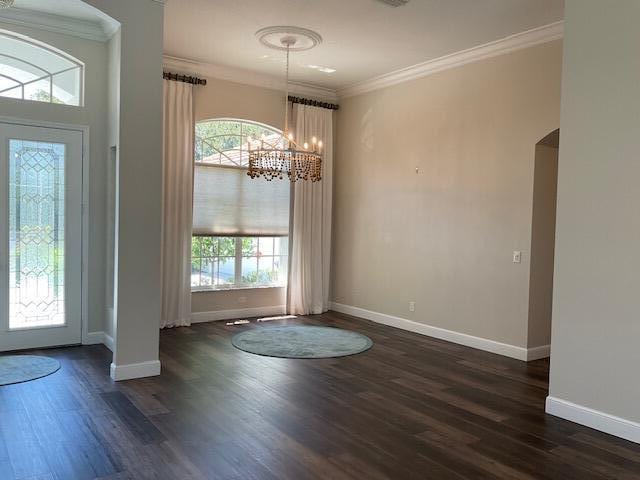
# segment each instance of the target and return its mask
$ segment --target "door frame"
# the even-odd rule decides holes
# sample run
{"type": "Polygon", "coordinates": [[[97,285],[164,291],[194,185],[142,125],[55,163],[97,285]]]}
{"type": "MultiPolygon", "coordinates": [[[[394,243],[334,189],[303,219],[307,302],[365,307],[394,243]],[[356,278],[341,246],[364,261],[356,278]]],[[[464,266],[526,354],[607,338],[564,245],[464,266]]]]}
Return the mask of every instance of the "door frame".
{"type": "Polygon", "coordinates": [[[81,163],[82,167],[81,206],[81,285],[80,301],[81,305],[81,340],[83,345],[89,344],[102,343],[102,330],[99,339],[93,339],[88,327],[88,264],[89,254],[88,250],[89,240],[89,160],[90,144],[89,140],[90,130],[89,126],[37,120],[16,117],[0,116],[0,122],[17,126],[36,127],[79,132],[82,136],[82,158],[81,163]]]}

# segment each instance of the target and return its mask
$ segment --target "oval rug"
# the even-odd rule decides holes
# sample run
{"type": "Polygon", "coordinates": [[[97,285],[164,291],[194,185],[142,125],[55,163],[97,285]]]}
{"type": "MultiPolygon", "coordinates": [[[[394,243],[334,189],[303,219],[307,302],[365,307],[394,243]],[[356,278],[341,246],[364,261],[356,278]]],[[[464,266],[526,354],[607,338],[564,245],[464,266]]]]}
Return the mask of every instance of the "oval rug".
{"type": "Polygon", "coordinates": [[[44,377],[56,372],[60,367],[59,362],[52,358],[39,356],[23,355],[8,355],[6,356],[0,356],[0,386],[25,382],[44,377]]]}
{"type": "Polygon", "coordinates": [[[374,344],[368,337],[356,332],[330,327],[290,325],[292,326],[279,326],[259,327],[235,335],[231,341],[236,348],[254,354],[271,357],[309,359],[342,357],[360,353],[369,349],[374,344]]]}

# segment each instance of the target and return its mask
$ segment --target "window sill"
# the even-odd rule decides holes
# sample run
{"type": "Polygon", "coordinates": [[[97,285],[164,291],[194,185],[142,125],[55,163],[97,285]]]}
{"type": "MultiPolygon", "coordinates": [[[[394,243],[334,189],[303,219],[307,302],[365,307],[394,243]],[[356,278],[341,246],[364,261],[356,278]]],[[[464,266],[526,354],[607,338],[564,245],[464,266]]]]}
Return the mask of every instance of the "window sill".
{"type": "Polygon", "coordinates": [[[201,287],[194,287],[191,289],[191,293],[202,293],[225,292],[251,290],[274,289],[281,289],[286,288],[286,285],[258,285],[252,286],[249,285],[245,286],[236,286],[223,288],[201,287]]]}

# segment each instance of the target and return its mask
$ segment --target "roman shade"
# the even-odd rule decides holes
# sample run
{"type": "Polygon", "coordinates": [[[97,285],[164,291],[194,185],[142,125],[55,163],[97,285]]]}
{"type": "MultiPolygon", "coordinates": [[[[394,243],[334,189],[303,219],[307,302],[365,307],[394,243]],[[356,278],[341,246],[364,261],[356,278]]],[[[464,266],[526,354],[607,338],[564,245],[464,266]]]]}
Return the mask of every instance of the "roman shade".
{"type": "Polygon", "coordinates": [[[270,181],[251,179],[247,174],[247,168],[231,167],[196,163],[194,176],[193,235],[239,236],[287,236],[289,232],[290,183],[287,179],[270,181]]]}

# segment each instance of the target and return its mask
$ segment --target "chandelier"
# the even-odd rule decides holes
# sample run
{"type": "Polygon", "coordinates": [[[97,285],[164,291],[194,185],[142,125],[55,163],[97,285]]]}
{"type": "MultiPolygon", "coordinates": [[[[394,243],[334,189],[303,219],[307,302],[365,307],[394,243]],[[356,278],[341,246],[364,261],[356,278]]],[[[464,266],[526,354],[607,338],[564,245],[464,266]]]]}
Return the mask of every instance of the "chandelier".
{"type": "Polygon", "coordinates": [[[3,9],[12,7],[14,3],[14,0],[0,0],[0,9],[3,9]]]}
{"type": "MultiPolygon", "coordinates": [[[[272,27],[261,30],[257,33],[262,43],[270,47],[286,51],[285,116],[283,133],[277,145],[265,145],[264,137],[260,140],[247,138],[249,159],[248,175],[252,178],[261,177],[269,181],[287,178],[292,182],[301,181],[307,181],[316,182],[322,180],[322,154],[323,142],[314,136],[310,139],[295,139],[289,127],[288,89],[289,83],[289,63],[290,51],[295,48],[297,41],[297,35],[288,34],[280,38],[280,46],[269,42],[268,36],[284,32],[272,29],[281,27],[272,27]]],[[[312,46],[316,46],[320,38],[315,32],[310,32],[317,36],[312,46]]],[[[304,45],[297,50],[312,48],[304,45]]],[[[295,33],[299,35],[301,29],[296,29],[295,33]]]]}

